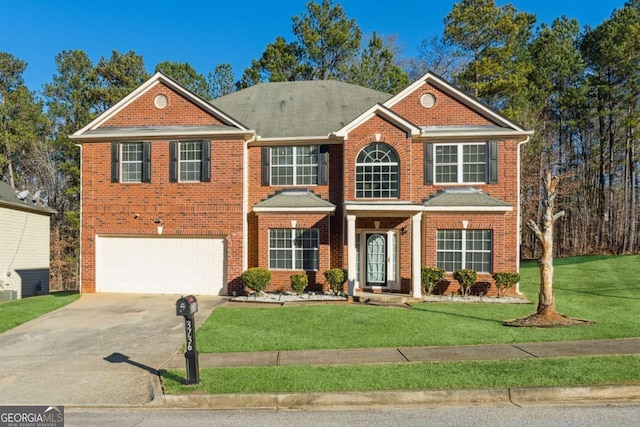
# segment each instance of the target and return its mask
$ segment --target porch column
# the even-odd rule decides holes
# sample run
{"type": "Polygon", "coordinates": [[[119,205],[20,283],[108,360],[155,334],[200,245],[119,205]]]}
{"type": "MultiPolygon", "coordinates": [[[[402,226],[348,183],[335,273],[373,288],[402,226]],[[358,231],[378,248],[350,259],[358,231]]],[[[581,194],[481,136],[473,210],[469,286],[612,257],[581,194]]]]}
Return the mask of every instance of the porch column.
{"type": "Polygon", "coordinates": [[[421,257],[422,253],[421,248],[421,236],[422,232],[421,227],[422,212],[412,215],[412,225],[411,229],[412,233],[412,248],[411,252],[412,256],[412,275],[411,279],[412,287],[412,296],[415,298],[421,298],[421,257]]]}
{"type": "Polygon", "coordinates": [[[356,234],[355,230],[356,222],[356,215],[347,215],[347,239],[348,261],[348,296],[355,296],[356,280],[356,234]]]}

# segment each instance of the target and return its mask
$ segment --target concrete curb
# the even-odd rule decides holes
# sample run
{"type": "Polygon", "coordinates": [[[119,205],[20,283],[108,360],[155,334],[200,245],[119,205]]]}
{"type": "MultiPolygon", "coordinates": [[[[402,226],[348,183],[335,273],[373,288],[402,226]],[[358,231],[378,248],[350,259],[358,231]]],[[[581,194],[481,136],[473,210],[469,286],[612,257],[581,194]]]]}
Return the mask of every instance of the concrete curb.
{"type": "Polygon", "coordinates": [[[193,409],[197,408],[220,409],[264,409],[279,410],[362,409],[378,407],[425,406],[429,407],[448,406],[505,406],[509,405],[522,406],[574,404],[633,403],[640,402],[640,384],[633,385],[535,388],[506,388],[439,390],[324,393],[287,393],[196,395],[156,395],[149,406],[176,409],[193,409]]]}

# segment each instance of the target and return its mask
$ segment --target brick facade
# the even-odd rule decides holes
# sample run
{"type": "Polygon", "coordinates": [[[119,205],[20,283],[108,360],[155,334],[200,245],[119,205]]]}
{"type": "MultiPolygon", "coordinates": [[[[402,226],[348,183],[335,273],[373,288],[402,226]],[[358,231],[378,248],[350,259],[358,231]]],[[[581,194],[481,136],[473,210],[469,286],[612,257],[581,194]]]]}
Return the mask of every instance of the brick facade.
{"type": "MultiPolygon", "coordinates": [[[[256,213],[252,207],[288,187],[263,185],[261,178],[262,146],[278,147],[278,141],[261,142],[251,135],[251,130],[241,137],[223,115],[194,100],[186,91],[160,77],[154,76],[158,81],[138,94],[99,123],[100,130],[109,130],[150,128],[161,133],[142,134],[136,138],[92,137],[90,132],[79,132],[73,137],[82,143],[82,250],[81,271],[83,292],[94,292],[96,288],[96,236],[140,236],[157,234],[155,220],[163,219],[163,236],[211,236],[225,238],[227,252],[226,273],[228,294],[245,292],[240,277],[244,268],[269,266],[269,229],[281,228],[310,228],[319,229],[319,270],[308,271],[310,291],[329,290],[322,273],[329,268],[348,268],[347,224],[345,206],[350,203],[389,204],[389,210],[380,214],[357,212],[356,235],[379,231],[397,236],[397,282],[392,291],[408,294],[412,293],[412,237],[415,232],[420,234],[420,264],[424,266],[436,265],[436,232],[441,229],[484,229],[493,231],[492,271],[516,271],[518,267],[518,152],[518,143],[525,137],[450,137],[445,143],[498,141],[498,183],[473,185],[485,194],[509,204],[512,208],[497,212],[480,210],[437,212],[425,210],[422,214],[421,230],[413,230],[411,218],[424,201],[441,190],[466,185],[426,185],[424,177],[425,165],[425,142],[444,142],[410,134],[406,128],[379,114],[374,114],[351,128],[343,139],[333,137],[323,141],[303,143],[328,146],[328,184],[302,187],[336,206],[331,214],[299,211],[256,213]],[[399,157],[399,196],[397,200],[381,199],[357,200],[355,187],[356,158],[361,149],[374,142],[382,142],[393,148],[399,157]],[[192,183],[169,182],[170,141],[184,138],[162,136],[162,130],[188,126],[224,129],[193,139],[211,141],[211,181],[192,183]],[[111,183],[110,151],[113,140],[151,142],[151,183],[111,183]],[[159,94],[168,98],[167,107],[159,108],[153,102],[159,94]],[[410,207],[405,211],[393,206],[400,202],[410,207]]],[[[427,80],[388,108],[411,124],[422,127],[473,126],[477,127],[496,125],[495,113],[474,105],[454,91],[427,80]],[[432,94],[436,100],[434,107],[426,108],[419,101],[424,94],[432,94]]],[[[290,291],[290,275],[300,272],[273,270],[270,291],[290,291]]],[[[480,274],[478,289],[486,294],[496,293],[489,274],[480,274]]],[[[439,292],[449,293],[457,290],[457,285],[449,275],[448,281],[440,286],[439,292]]],[[[281,145],[296,144],[290,138],[281,145]]]]}

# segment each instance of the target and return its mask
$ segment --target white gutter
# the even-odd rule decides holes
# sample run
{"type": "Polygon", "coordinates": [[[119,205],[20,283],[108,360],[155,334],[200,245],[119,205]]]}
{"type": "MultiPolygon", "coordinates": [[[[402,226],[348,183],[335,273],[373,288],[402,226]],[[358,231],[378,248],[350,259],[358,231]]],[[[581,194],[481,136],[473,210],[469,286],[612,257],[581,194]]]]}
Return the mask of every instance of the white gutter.
{"type": "MultiPolygon", "coordinates": [[[[82,173],[83,169],[82,165],[83,165],[82,144],[73,144],[80,148],[80,177],[79,175],[80,183],[80,208],[79,217],[80,215],[79,224],[80,229],[79,232],[79,262],[78,283],[79,293],[82,294],[83,292],[82,280],[83,262],[83,257],[82,255],[83,247],[83,186],[82,173]]],[[[94,268],[95,271],[95,265],[94,268]]]]}
{"type": "MultiPolygon", "coordinates": [[[[519,274],[520,269],[521,249],[521,245],[522,233],[521,226],[522,222],[521,203],[521,146],[530,141],[531,137],[529,135],[526,139],[518,143],[517,148],[517,228],[516,251],[517,256],[516,259],[516,270],[519,274]]],[[[519,281],[516,285],[516,293],[521,294],[519,287],[519,281]]]]}
{"type": "Polygon", "coordinates": [[[243,272],[248,269],[248,223],[249,201],[249,172],[248,147],[251,142],[255,141],[257,136],[253,133],[252,137],[244,142],[243,147],[243,204],[242,211],[243,215],[242,250],[242,270],[243,272]]]}
{"type": "MultiPolygon", "coordinates": [[[[200,137],[204,138],[209,137],[232,136],[238,135],[243,136],[249,134],[246,130],[227,130],[211,131],[195,130],[165,131],[154,133],[154,130],[147,130],[149,133],[142,133],[143,129],[126,132],[103,132],[91,134],[75,135],[68,136],[72,140],[80,139],[83,141],[98,141],[106,139],[110,141],[124,140],[128,141],[132,139],[138,140],[142,139],[147,140],[163,140],[169,138],[176,139],[200,137]]],[[[254,134],[252,141],[256,138],[254,134]]]]}

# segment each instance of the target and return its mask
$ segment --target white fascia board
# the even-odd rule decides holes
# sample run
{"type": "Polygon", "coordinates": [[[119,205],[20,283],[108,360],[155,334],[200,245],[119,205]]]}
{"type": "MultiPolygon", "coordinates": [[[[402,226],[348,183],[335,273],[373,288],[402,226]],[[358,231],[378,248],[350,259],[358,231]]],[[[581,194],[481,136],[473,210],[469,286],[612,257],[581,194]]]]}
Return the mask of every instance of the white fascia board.
{"type": "Polygon", "coordinates": [[[145,135],[138,132],[106,132],[97,134],[85,135],[72,135],[68,137],[73,140],[80,140],[88,142],[93,141],[97,141],[107,139],[111,141],[121,141],[142,140],[163,139],[170,138],[174,139],[193,138],[200,138],[222,136],[234,136],[243,137],[253,135],[252,131],[242,130],[225,130],[204,132],[201,130],[187,131],[177,131],[157,132],[150,135],[145,135]]]}
{"type": "Polygon", "coordinates": [[[472,131],[450,132],[427,131],[423,131],[420,136],[420,139],[429,140],[437,140],[439,141],[451,139],[457,140],[462,139],[474,139],[500,138],[529,137],[535,133],[531,131],[501,130],[496,130],[494,131],[472,131]]]}
{"type": "Polygon", "coordinates": [[[334,136],[343,138],[346,140],[349,132],[361,125],[373,117],[378,114],[397,126],[406,131],[413,137],[421,134],[421,129],[415,125],[389,109],[382,104],[376,104],[350,122],[345,126],[334,133],[333,134],[334,136]]]}
{"type": "Polygon", "coordinates": [[[318,213],[333,214],[335,211],[335,207],[317,208],[319,207],[299,208],[273,207],[254,207],[253,210],[256,214],[265,213],[318,213]]]}
{"type": "Polygon", "coordinates": [[[250,130],[243,125],[216,108],[211,104],[194,94],[160,72],[156,72],[153,76],[124,98],[101,114],[87,125],[73,134],[72,136],[76,138],[82,136],[85,131],[97,129],[103,124],[117,114],[136,99],[161,82],[165,84],[209,113],[215,116],[229,124],[237,127],[242,130],[250,130]]]}
{"type": "Polygon", "coordinates": [[[421,205],[405,204],[345,204],[345,211],[348,212],[352,211],[383,212],[411,212],[416,213],[421,211],[425,208],[421,205]]]}
{"type": "Polygon", "coordinates": [[[300,145],[300,143],[337,144],[342,143],[342,140],[337,139],[331,135],[325,135],[323,136],[314,136],[292,137],[277,137],[265,138],[257,136],[250,146],[286,145],[300,145]]]}
{"type": "Polygon", "coordinates": [[[428,72],[395,96],[383,103],[386,108],[391,108],[407,96],[429,82],[433,83],[438,88],[474,110],[483,114],[497,122],[518,131],[524,132],[525,130],[508,119],[477,100],[460,90],[456,88],[431,72],[428,72]]]}
{"type": "Polygon", "coordinates": [[[435,206],[433,207],[423,207],[423,212],[508,212],[513,211],[513,206],[435,206]]]}

